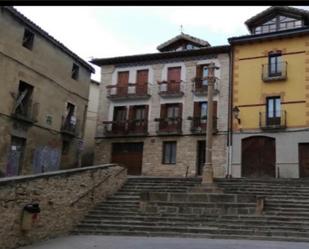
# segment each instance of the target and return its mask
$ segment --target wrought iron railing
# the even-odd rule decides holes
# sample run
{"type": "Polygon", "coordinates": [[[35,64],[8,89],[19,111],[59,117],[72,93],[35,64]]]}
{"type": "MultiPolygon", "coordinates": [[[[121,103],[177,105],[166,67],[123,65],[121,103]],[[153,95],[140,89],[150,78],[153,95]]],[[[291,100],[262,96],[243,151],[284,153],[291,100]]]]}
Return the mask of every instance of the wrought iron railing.
{"type": "Polygon", "coordinates": [[[78,118],[77,120],[75,116],[62,116],[61,128],[61,132],[71,135],[75,135],[74,136],[78,134],[78,129],[80,121],[78,118]]]}
{"type": "Polygon", "coordinates": [[[287,77],[287,62],[285,61],[283,62],[274,63],[268,64],[263,64],[262,67],[262,79],[264,82],[280,80],[285,80],[287,77]]]}
{"type": "Polygon", "coordinates": [[[135,119],[137,120],[133,120],[113,121],[104,121],[103,124],[103,132],[105,136],[130,135],[136,135],[141,134],[139,135],[147,134],[148,130],[148,120],[146,119],[135,119]]]}
{"type": "MultiPolygon", "coordinates": [[[[192,89],[193,93],[198,94],[207,94],[208,92],[208,87],[209,77],[203,77],[205,78],[200,77],[196,77],[192,79],[193,85],[192,84],[192,89]]],[[[218,85],[218,80],[216,79],[214,83],[214,90],[216,94],[219,90],[218,85]]]]}
{"type": "Polygon", "coordinates": [[[286,128],[287,124],[286,111],[284,110],[282,110],[277,112],[271,113],[271,115],[267,112],[260,112],[259,115],[259,124],[261,129],[279,129],[286,128]]]}
{"type": "Polygon", "coordinates": [[[177,134],[182,133],[182,118],[180,117],[171,117],[169,118],[157,118],[156,117],[155,122],[157,122],[157,133],[175,133],[177,134]]]}
{"type": "MultiPolygon", "coordinates": [[[[203,117],[188,117],[188,120],[191,120],[191,132],[196,133],[204,133],[206,132],[207,122],[207,117],[205,116],[203,117]]],[[[214,116],[213,119],[213,131],[217,131],[217,120],[218,118],[214,116]]]]}
{"type": "Polygon", "coordinates": [[[165,96],[182,95],[184,94],[184,82],[182,81],[160,81],[158,82],[159,88],[159,93],[161,96],[165,96]]]}
{"type": "Polygon", "coordinates": [[[150,86],[148,83],[143,85],[138,84],[134,83],[127,83],[129,84],[125,86],[113,85],[109,85],[105,88],[107,88],[107,97],[112,98],[126,98],[130,97],[131,98],[150,97],[150,86]]]}

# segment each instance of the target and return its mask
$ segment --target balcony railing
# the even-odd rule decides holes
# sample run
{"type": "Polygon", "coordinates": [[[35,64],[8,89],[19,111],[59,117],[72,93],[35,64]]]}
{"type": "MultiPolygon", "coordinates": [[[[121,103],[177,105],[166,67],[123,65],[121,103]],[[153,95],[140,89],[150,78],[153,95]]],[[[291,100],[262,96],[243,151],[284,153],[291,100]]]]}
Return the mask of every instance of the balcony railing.
{"type": "Polygon", "coordinates": [[[39,103],[34,103],[33,105],[30,101],[26,106],[23,106],[19,108],[14,109],[11,115],[14,118],[20,121],[22,121],[31,124],[37,122],[37,118],[39,106],[39,103]]]}
{"type": "Polygon", "coordinates": [[[266,112],[260,112],[259,115],[259,124],[261,129],[282,129],[286,128],[287,124],[286,123],[286,111],[284,110],[282,110],[277,112],[272,115],[274,117],[270,117],[270,115],[266,112]]]}
{"type": "Polygon", "coordinates": [[[134,120],[114,121],[104,121],[103,123],[104,129],[103,127],[103,132],[105,136],[143,136],[148,134],[148,120],[146,119],[140,119],[138,120],[134,120]]]}
{"type": "Polygon", "coordinates": [[[160,81],[159,83],[158,81],[159,89],[159,95],[162,97],[180,97],[184,95],[184,82],[182,81],[177,82],[175,81],[160,81]]]}
{"type": "Polygon", "coordinates": [[[105,88],[107,88],[107,97],[114,100],[133,99],[146,99],[150,97],[151,96],[150,92],[150,88],[148,83],[144,85],[141,85],[133,83],[129,83],[128,85],[124,86],[113,85],[109,85],[105,88]]]}
{"type": "Polygon", "coordinates": [[[77,136],[78,134],[78,129],[80,121],[74,116],[68,117],[62,116],[61,131],[64,134],[72,136],[77,136]]]}
{"type": "MultiPolygon", "coordinates": [[[[208,93],[208,81],[209,81],[208,77],[203,78],[199,77],[196,77],[192,79],[193,84],[192,87],[192,91],[195,95],[200,96],[207,95],[208,93]]],[[[218,80],[216,80],[214,84],[214,92],[215,94],[219,92],[218,87],[218,80]]]]}
{"type": "MultiPolygon", "coordinates": [[[[191,120],[191,132],[195,134],[204,134],[206,133],[207,121],[207,117],[188,117],[188,120],[191,120]]],[[[215,134],[218,130],[217,129],[217,117],[213,117],[213,130],[215,134]]]]}
{"type": "Polygon", "coordinates": [[[157,134],[161,135],[165,135],[172,134],[172,135],[181,134],[182,132],[182,118],[178,117],[174,117],[176,118],[159,118],[155,119],[155,122],[157,122],[157,134]]]}
{"type": "Polygon", "coordinates": [[[281,63],[263,64],[262,67],[262,79],[264,82],[275,81],[283,80],[287,79],[287,62],[279,62],[281,63]]]}

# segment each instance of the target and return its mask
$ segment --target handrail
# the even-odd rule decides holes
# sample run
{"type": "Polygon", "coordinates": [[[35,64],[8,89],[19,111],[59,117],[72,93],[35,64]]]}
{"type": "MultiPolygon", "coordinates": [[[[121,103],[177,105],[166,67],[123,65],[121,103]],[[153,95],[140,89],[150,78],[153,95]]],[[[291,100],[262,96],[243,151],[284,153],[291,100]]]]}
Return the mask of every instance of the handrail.
{"type": "MultiPolygon", "coordinates": [[[[75,200],[70,203],[70,206],[74,206],[75,204],[76,203],[82,199],[86,196],[87,196],[89,192],[94,191],[94,189],[101,185],[103,183],[109,178],[112,176],[110,175],[107,176],[101,181],[95,185],[93,186],[82,194],[75,200]]],[[[127,169],[125,168],[120,169],[115,175],[116,176],[117,176],[121,173],[123,173],[121,172],[127,169]]]]}

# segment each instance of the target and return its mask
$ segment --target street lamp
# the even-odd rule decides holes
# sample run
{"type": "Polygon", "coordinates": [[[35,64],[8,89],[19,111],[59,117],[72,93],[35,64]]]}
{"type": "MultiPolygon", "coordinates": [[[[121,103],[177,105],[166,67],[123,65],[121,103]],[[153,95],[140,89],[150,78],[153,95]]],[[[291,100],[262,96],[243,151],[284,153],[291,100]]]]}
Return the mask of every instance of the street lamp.
{"type": "Polygon", "coordinates": [[[214,72],[215,72],[215,69],[219,69],[219,67],[216,67],[214,63],[213,62],[209,64],[208,69],[208,105],[207,116],[206,137],[206,160],[204,167],[203,166],[202,184],[212,184],[214,179],[213,180],[214,172],[213,174],[212,155],[212,148],[213,126],[213,98],[214,86],[216,79],[214,72]]]}

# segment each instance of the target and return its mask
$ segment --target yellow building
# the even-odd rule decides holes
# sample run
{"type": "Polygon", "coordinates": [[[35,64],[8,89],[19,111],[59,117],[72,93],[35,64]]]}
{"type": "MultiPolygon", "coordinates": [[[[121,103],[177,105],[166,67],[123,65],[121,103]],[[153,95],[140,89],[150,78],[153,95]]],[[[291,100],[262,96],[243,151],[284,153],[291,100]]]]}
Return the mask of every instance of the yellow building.
{"type": "Polygon", "coordinates": [[[232,107],[231,123],[232,129],[232,158],[229,172],[235,177],[283,177],[288,178],[309,177],[309,11],[287,7],[272,7],[245,21],[251,35],[230,38],[229,41],[232,47],[232,107]]]}

